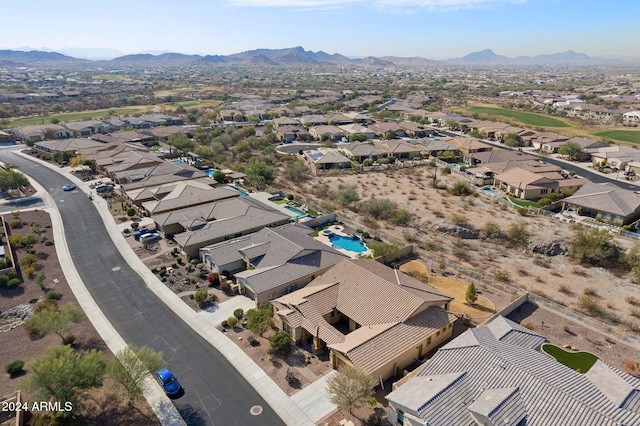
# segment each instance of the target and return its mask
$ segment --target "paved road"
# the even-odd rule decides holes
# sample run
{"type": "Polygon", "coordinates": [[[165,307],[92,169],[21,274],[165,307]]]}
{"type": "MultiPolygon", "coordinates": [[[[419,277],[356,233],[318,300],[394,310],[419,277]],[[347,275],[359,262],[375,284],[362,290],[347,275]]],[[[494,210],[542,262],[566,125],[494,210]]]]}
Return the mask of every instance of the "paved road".
{"type": "Polygon", "coordinates": [[[250,385],[225,358],[178,317],[149,290],[140,276],[130,268],[111,240],[98,213],[87,196],[78,190],[67,192],[62,191],[62,186],[70,182],[58,173],[22,158],[6,150],[0,150],[0,161],[16,163],[22,171],[37,181],[51,194],[61,214],[70,253],[76,267],[87,288],[106,316],[126,342],[141,346],[146,345],[163,352],[167,365],[176,375],[185,389],[184,395],[173,401],[188,425],[283,425],[282,421],[250,385]],[[263,406],[263,413],[256,417],[251,415],[250,408],[256,405],[263,406]]]}

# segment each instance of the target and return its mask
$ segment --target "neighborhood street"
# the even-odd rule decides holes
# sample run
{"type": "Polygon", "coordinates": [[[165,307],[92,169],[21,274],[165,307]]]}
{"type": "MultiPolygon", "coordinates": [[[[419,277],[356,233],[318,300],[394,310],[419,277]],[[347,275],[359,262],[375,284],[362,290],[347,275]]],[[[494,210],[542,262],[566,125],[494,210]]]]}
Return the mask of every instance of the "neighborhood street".
{"type": "Polygon", "coordinates": [[[71,257],[86,287],[111,323],[126,342],[140,346],[148,346],[163,352],[167,367],[173,371],[185,390],[184,395],[173,401],[188,425],[276,425],[284,423],[254,389],[223,356],[170,309],[148,289],[144,281],[127,263],[113,243],[98,213],[87,196],[80,190],[63,192],[62,186],[70,182],[65,177],[47,168],[24,159],[8,150],[0,150],[0,161],[16,164],[20,170],[37,181],[50,193],[60,212],[71,257]],[[252,416],[250,408],[257,405],[264,409],[259,416],[252,416]]]}

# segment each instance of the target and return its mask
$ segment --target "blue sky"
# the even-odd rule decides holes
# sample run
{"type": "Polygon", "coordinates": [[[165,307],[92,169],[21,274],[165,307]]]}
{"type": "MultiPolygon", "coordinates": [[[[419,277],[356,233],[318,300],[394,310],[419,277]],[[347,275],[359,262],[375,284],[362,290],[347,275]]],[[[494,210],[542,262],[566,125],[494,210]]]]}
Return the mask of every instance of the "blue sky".
{"type": "Polygon", "coordinates": [[[58,49],[68,47],[116,49],[121,52],[164,51],[205,54],[229,54],[259,48],[281,48],[301,46],[308,50],[340,53],[349,56],[420,56],[431,59],[444,59],[458,57],[487,48],[504,56],[533,55],[573,50],[593,56],[618,55],[640,57],[640,1],[634,0],[306,0],[111,0],[105,3],[82,0],[0,0],[0,9],[3,14],[0,49],[14,49],[24,47],[58,49]]]}

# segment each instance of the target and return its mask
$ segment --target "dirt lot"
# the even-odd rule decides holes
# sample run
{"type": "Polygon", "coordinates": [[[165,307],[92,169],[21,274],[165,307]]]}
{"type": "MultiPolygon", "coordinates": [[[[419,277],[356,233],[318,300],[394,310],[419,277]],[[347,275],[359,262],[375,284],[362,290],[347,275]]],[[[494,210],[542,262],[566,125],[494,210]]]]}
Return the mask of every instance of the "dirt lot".
{"type": "MultiPolygon", "coordinates": [[[[59,292],[62,296],[60,303],[77,302],[66,281],[56,255],[55,244],[44,242],[53,241],[50,217],[45,211],[20,211],[17,218],[22,224],[11,229],[12,234],[18,233],[25,235],[37,229],[41,237],[32,247],[38,257],[36,273],[44,272],[43,290],[34,278],[25,276],[22,284],[14,289],[0,288],[0,311],[5,311],[14,306],[31,303],[35,305],[43,301],[47,293],[54,291],[59,292]]],[[[87,409],[82,418],[88,421],[96,420],[101,424],[159,424],[149,406],[144,400],[137,404],[140,411],[128,408],[125,401],[116,396],[120,391],[107,381],[103,387],[91,391],[87,409]]],[[[28,361],[45,354],[49,346],[60,344],[60,338],[54,334],[40,338],[30,338],[22,326],[0,334],[0,358],[2,362],[0,376],[0,395],[5,395],[15,390],[28,374],[12,378],[3,370],[6,364],[14,360],[28,361]]],[[[113,356],[92,325],[87,319],[73,326],[72,332],[76,337],[76,343],[72,346],[79,351],[94,349],[102,350],[108,357],[113,356]]],[[[7,214],[2,217],[9,222],[16,221],[14,214],[7,214]]],[[[18,249],[17,254],[18,260],[27,254],[26,249],[18,249]]],[[[29,401],[29,394],[24,400],[29,401]]]]}
{"type": "MultiPolygon", "coordinates": [[[[441,225],[452,226],[455,219],[464,218],[470,228],[480,229],[491,220],[505,233],[512,224],[523,223],[531,236],[529,241],[542,242],[561,240],[568,242],[575,232],[568,223],[544,216],[522,216],[516,211],[497,204],[495,200],[482,194],[461,197],[452,195],[445,189],[463,178],[455,174],[443,174],[441,166],[437,168],[438,190],[432,186],[434,169],[428,166],[369,173],[330,175],[313,178],[295,187],[284,188],[296,193],[305,194],[308,204],[315,206],[332,206],[344,217],[362,221],[358,214],[348,209],[342,209],[327,197],[327,191],[336,190],[346,185],[355,185],[361,198],[387,198],[413,213],[413,219],[408,227],[394,226],[387,222],[368,221],[364,224],[388,236],[411,241],[418,247],[418,255],[424,259],[434,255],[473,269],[493,278],[498,274],[510,284],[536,293],[577,310],[579,296],[596,288],[598,300],[606,315],[616,316],[623,325],[635,326],[632,313],[639,311],[624,300],[627,296],[637,296],[637,287],[625,276],[620,276],[601,268],[587,268],[574,264],[565,256],[546,257],[534,254],[526,248],[513,247],[503,240],[464,239],[444,233],[435,228],[441,225]]],[[[633,243],[615,237],[614,242],[625,249],[633,243]]]]}

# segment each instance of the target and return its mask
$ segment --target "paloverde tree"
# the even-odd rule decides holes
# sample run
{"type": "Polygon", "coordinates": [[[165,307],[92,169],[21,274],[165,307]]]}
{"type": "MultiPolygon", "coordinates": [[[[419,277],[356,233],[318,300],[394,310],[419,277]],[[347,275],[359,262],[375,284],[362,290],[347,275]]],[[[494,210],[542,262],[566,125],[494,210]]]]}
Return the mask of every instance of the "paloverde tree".
{"type": "Polygon", "coordinates": [[[355,202],[359,201],[360,197],[357,190],[355,186],[351,185],[346,185],[336,191],[334,195],[337,202],[343,207],[347,207],[355,202]]]}
{"type": "Polygon", "coordinates": [[[119,351],[114,358],[109,361],[106,367],[107,374],[111,377],[118,383],[122,385],[128,398],[128,402],[129,406],[133,406],[136,399],[143,395],[148,388],[148,382],[146,379],[151,373],[159,369],[163,364],[162,353],[154,350],[148,347],[139,347],[131,345],[119,351]]]}
{"type": "Polygon", "coordinates": [[[504,144],[507,146],[512,147],[519,147],[521,144],[521,138],[515,133],[510,133],[505,136],[504,140],[504,144]]]}
{"type": "Polygon", "coordinates": [[[67,303],[59,308],[51,307],[41,310],[32,316],[25,324],[25,328],[29,333],[42,337],[52,333],[56,334],[61,338],[63,343],[69,342],[72,325],[81,322],[84,318],[84,314],[78,307],[71,303],[67,303]]]}
{"type": "Polygon", "coordinates": [[[362,407],[372,395],[375,382],[367,372],[354,366],[342,365],[338,370],[327,382],[327,390],[329,394],[330,401],[341,410],[348,410],[351,415],[353,408],[362,407]]]}
{"type": "Polygon", "coordinates": [[[568,157],[571,161],[576,161],[580,160],[581,156],[581,148],[579,144],[575,142],[567,142],[558,149],[558,152],[560,155],[568,157]]]}
{"type": "Polygon", "coordinates": [[[81,404],[86,397],[86,391],[92,388],[101,386],[105,365],[104,355],[101,351],[93,350],[80,354],[74,351],[70,346],[63,345],[48,348],[46,355],[28,362],[25,368],[28,372],[27,379],[21,384],[21,388],[28,391],[36,391],[33,401],[48,401],[61,403],[68,411],[58,411],[53,413],[53,417],[68,418],[81,408],[81,404]],[[68,408],[65,403],[70,403],[68,408]]]}
{"type": "Polygon", "coordinates": [[[477,300],[477,291],[475,285],[472,283],[470,283],[466,290],[465,299],[467,303],[471,305],[475,303],[477,300]]]}

